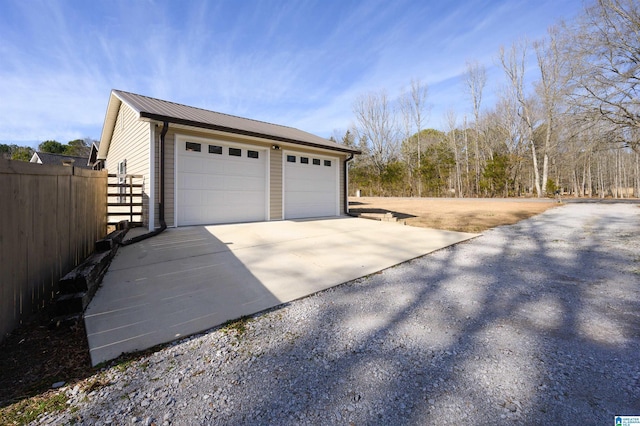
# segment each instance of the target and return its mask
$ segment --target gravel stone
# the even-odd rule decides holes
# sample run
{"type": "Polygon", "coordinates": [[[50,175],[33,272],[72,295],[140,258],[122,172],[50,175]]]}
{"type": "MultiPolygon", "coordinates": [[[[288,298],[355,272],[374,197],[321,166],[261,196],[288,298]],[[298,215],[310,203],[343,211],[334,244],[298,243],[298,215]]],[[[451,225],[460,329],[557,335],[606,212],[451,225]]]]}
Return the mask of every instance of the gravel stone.
{"type": "Polygon", "coordinates": [[[65,391],[69,399],[67,411],[42,415],[34,424],[192,424],[215,425],[242,424],[286,425],[401,424],[609,424],[618,413],[640,414],[640,209],[634,204],[568,204],[514,225],[492,229],[477,238],[261,313],[244,322],[244,330],[228,326],[179,340],[123,366],[112,365],[101,372],[103,385],[87,394],[79,388],[65,391]]]}

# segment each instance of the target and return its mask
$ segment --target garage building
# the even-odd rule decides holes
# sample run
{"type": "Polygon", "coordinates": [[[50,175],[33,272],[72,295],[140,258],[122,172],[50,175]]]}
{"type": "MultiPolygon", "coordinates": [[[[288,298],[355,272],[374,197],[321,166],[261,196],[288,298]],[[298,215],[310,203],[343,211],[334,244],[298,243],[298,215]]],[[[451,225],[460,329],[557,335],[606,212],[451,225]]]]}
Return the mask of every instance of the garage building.
{"type": "Polygon", "coordinates": [[[168,227],[339,216],[347,212],[348,204],[346,200],[347,163],[359,151],[294,128],[229,115],[113,89],[110,96],[97,157],[111,173],[141,175],[143,179],[143,224],[151,231],[165,222],[168,227]]]}

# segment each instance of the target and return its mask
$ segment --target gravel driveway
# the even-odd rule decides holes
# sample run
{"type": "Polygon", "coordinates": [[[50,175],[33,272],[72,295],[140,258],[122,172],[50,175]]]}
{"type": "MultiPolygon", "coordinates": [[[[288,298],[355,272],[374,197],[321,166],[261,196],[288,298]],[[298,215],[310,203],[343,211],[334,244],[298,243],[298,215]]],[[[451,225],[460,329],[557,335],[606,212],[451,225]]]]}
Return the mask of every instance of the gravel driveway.
{"type": "Polygon", "coordinates": [[[186,339],[130,363],[105,369],[88,390],[68,387],[70,409],[65,413],[41,417],[38,423],[55,424],[76,420],[76,424],[272,424],[276,425],[325,424],[386,425],[423,424],[613,424],[614,414],[640,415],[640,208],[633,204],[578,204],[562,206],[515,225],[497,228],[472,241],[454,246],[259,315],[247,322],[186,339]]]}

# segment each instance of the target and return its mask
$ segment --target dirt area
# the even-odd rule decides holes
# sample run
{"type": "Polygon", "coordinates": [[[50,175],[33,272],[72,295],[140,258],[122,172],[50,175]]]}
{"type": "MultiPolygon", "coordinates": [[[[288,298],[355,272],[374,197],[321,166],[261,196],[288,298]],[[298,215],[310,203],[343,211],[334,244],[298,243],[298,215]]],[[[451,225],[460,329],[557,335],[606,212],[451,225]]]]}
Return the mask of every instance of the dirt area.
{"type": "Polygon", "coordinates": [[[73,325],[50,329],[44,319],[35,319],[13,331],[0,345],[0,424],[13,424],[6,416],[3,407],[34,396],[33,405],[38,405],[41,397],[46,397],[53,384],[60,381],[70,382],[90,376],[95,371],[91,367],[85,331],[82,322],[73,325]]]}
{"type": "Polygon", "coordinates": [[[349,202],[351,214],[368,213],[384,213],[391,212],[400,220],[405,220],[407,225],[455,231],[477,233],[497,226],[513,224],[521,220],[534,216],[560,204],[551,199],[452,199],[418,198],[350,197],[349,202]]]}

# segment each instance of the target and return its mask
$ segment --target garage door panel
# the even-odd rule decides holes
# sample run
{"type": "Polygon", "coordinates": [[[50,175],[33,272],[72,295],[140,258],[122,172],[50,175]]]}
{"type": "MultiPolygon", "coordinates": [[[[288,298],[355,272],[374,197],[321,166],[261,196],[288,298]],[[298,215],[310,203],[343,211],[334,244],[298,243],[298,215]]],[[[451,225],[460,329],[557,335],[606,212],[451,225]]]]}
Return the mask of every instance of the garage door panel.
{"type": "MultiPolygon", "coordinates": [[[[332,210],[331,212],[327,211],[326,204],[313,202],[311,203],[298,203],[296,206],[297,218],[305,218],[327,216],[332,216],[336,214],[332,210]],[[326,210],[326,214],[319,214],[319,212],[322,212],[326,210]]],[[[295,216],[291,218],[296,218],[295,216]]]]}
{"type": "Polygon", "coordinates": [[[183,180],[183,188],[190,190],[201,190],[207,188],[207,182],[203,178],[203,174],[187,173],[182,176],[183,180]]]}
{"type": "Polygon", "coordinates": [[[223,207],[226,209],[232,206],[244,206],[249,209],[252,207],[260,208],[262,203],[260,199],[262,194],[257,191],[253,192],[241,191],[223,191],[208,190],[204,191],[198,191],[198,195],[199,199],[187,205],[194,206],[204,206],[208,207],[217,206],[223,207]],[[254,198],[247,200],[243,199],[243,197],[254,198]]]}
{"type": "Polygon", "coordinates": [[[257,221],[266,220],[267,191],[266,186],[267,179],[266,152],[263,148],[251,147],[259,152],[259,159],[247,157],[247,148],[241,148],[242,157],[230,156],[228,146],[217,141],[202,142],[204,152],[185,152],[185,141],[178,141],[177,175],[177,203],[178,225],[189,225],[257,221]],[[223,145],[223,154],[209,154],[207,144],[223,145]]]}
{"type": "Polygon", "coordinates": [[[329,204],[333,209],[334,205],[334,193],[320,193],[298,192],[294,192],[292,193],[288,193],[289,198],[294,199],[296,204],[307,204],[312,203],[314,204],[325,205],[329,204]]]}
{"type": "Polygon", "coordinates": [[[260,199],[262,195],[262,191],[238,191],[228,190],[226,191],[216,191],[220,198],[218,200],[226,203],[229,205],[243,205],[248,207],[253,206],[262,206],[262,200],[260,199]]]}
{"type": "Polygon", "coordinates": [[[296,156],[296,162],[285,162],[284,169],[284,200],[285,218],[306,218],[328,216],[334,216],[338,214],[338,180],[337,167],[339,163],[336,158],[321,157],[321,165],[314,165],[311,159],[320,157],[309,155],[310,163],[300,163],[300,156],[307,156],[293,153],[287,154],[296,156]],[[324,166],[324,159],[331,161],[331,166],[324,166]]]}
{"type": "Polygon", "coordinates": [[[238,177],[225,178],[224,184],[225,188],[227,188],[232,191],[245,191],[250,192],[263,191],[265,184],[264,179],[260,177],[242,176],[236,176],[238,177]]]}
{"type": "Polygon", "coordinates": [[[328,181],[318,180],[303,180],[287,180],[288,185],[287,190],[293,192],[309,192],[309,188],[313,188],[313,193],[324,192],[329,192],[335,195],[335,182],[327,180],[328,181]]]}
{"type": "Polygon", "coordinates": [[[202,174],[215,173],[218,168],[215,163],[215,161],[208,160],[204,158],[199,158],[189,157],[187,158],[183,158],[179,165],[180,170],[187,171],[191,173],[198,174],[202,174]]]}
{"type": "Polygon", "coordinates": [[[213,206],[218,205],[225,202],[225,194],[223,191],[211,190],[207,190],[205,191],[201,191],[202,203],[203,206],[213,206]]]}
{"type": "Polygon", "coordinates": [[[257,167],[257,171],[253,165],[241,164],[235,164],[233,165],[226,165],[221,168],[221,174],[227,177],[253,177],[265,180],[264,179],[264,168],[257,167]]]}
{"type": "Polygon", "coordinates": [[[182,204],[185,206],[201,206],[204,204],[204,200],[202,196],[202,191],[197,189],[187,190],[182,191],[182,204]]]}

